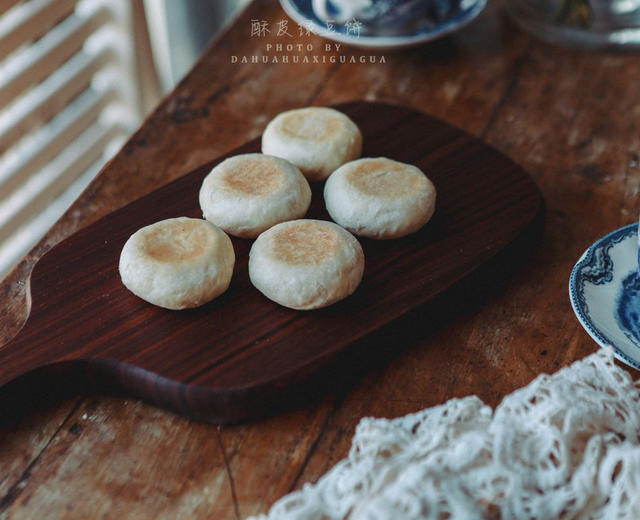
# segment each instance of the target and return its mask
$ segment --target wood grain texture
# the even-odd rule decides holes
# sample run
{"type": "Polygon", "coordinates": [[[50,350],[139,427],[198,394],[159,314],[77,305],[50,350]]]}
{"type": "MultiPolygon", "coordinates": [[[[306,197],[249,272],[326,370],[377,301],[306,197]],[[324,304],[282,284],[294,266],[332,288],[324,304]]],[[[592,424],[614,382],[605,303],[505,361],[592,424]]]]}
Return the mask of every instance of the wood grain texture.
{"type": "MultiPolygon", "coordinates": [[[[392,353],[366,374],[332,386],[314,403],[252,424],[218,427],[193,422],[136,401],[99,397],[77,401],[64,399],[1,429],[0,468],[11,468],[1,486],[0,518],[45,518],[50,511],[63,512],[65,518],[241,518],[264,511],[284,493],[318,477],[347,454],[354,427],[362,416],[394,417],[440,403],[452,397],[473,394],[495,406],[505,394],[531,381],[539,372],[550,372],[594,351],[596,347],[574,318],[567,296],[567,278],[575,261],[595,238],[635,219],[640,181],[639,100],[640,63],[634,54],[595,53],[546,45],[517,30],[501,13],[500,0],[492,1],[477,21],[455,35],[414,50],[386,54],[387,64],[231,64],[230,55],[253,55],[278,42],[275,32],[264,39],[250,38],[251,19],[275,22],[286,17],[274,0],[255,1],[157,110],[28,258],[0,287],[0,341],[7,342],[25,321],[25,275],[43,252],[79,228],[259,135],[266,122],[282,110],[310,104],[331,104],[358,99],[390,101],[423,110],[488,141],[531,173],[547,201],[545,233],[532,261],[489,293],[480,286],[467,296],[485,294],[481,304],[457,312],[446,308],[439,326],[391,329],[377,340],[392,353]],[[124,483],[128,486],[125,502],[121,498],[124,483]]],[[[323,46],[323,39],[297,35],[291,41],[323,46]]],[[[338,53],[359,56],[361,52],[343,48],[338,53]]]]}
{"type": "MultiPolygon", "coordinates": [[[[219,423],[259,417],[284,402],[317,371],[357,342],[369,342],[386,326],[428,302],[468,276],[534,226],[542,217],[543,203],[534,181],[510,159],[473,137],[414,110],[382,103],[353,102],[336,107],[352,118],[363,132],[363,156],[382,156],[417,166],[427,173],[437,189],[437,210],[430,222],[419,231],[400,240],[362,240],[366,265],[363,281],[354,294],[341,303],[311,312],[294,311],[272,303],[250,285],[248,273],[249,240],[233,239],[237,260],[232,284],[225,294],[201,308],[175,313],[149,304],[131,294],[120,281],[117,262],[125,241],[139,228],[169,217],[201,215],[197,197],[200,185],[213,166],[231,155],[259,152],[259,138],[109,215],[58,244],[37,263],[30,278],[31,310],[27,323],[14,341],[0,350],[0,386],[38,367],[38,378],[56,386],[58,378],[83,378],[78,387],[98,382],[101,390],[118,389],[189,416],[219,423]]],[[[308,218],[328,219],[322,195],[323,184],[316,183],[308,218]]],[[[30,377],[31,396],[37,389],[36,378],[30,377]]],[[[26,396],[19,406],[30,407],[26,396]]]]}

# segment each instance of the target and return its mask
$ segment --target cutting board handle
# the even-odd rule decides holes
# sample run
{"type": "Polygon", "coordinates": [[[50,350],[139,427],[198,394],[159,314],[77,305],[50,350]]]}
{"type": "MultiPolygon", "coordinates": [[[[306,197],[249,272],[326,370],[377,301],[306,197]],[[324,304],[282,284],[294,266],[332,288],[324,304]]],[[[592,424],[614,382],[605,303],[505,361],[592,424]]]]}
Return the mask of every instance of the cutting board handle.
{"type": "Polygon", "coordinates": [[[61,400],[84,392],[89,388],[90,383],[86,376],[86,362],[78,360],[55,362],[42,364],[44,358],[31,356],[22,356],[24,346],[20,340],[22,335],[20,332],[14,339],[0,348],[0,424],[14,421],[33,411],[48,409],[53,404],[61,400]]]}
{"type": "Polygon", "coordinates": [[[14,338],[0,348],[0,386],[6,385],[15,379],[39,367],[43,364],[32,355],[29,355],[22,340],[27,325],[25,325],[14,338]]]}

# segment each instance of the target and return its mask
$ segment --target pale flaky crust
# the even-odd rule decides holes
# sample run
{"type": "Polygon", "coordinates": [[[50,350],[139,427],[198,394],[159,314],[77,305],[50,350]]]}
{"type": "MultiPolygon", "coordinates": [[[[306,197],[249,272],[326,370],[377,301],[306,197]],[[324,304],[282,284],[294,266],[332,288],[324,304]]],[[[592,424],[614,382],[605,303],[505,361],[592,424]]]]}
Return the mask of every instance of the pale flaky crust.
{"type": "Polygon", "coordinates": [[[234,268],[235,256],[231,240],[221,229],[204,220],[183,217],[164,220],[142,228],[132,235],[125,244],[120,255],[119,270],[123,284],[132,292],[149,303],[169,309],[181,309],[199,306],[222,294],[229,286],[234,268]]]}
{"type": "Polygon", "coordinates": [[[336,110],[323,107],[309,107],[282,112],[268,124],[262,136],[262,152],[284,158],[298,167],[309,181],[320,181],[325,179],[339,166],[360,156],[362,148],[362,135],[356,124],[344,114],[336,110]]]}
{"type": "Polygon", "coordinates": [[[311,191],[308,183],[298,168],[282,158],[255,153],[235,156],[225,160],[216,166],[205,179],[199,192],[199,202],[205,218],[232,235],[247,238],[255,238],[263,231],[278,223],[303,217],[309,208],[311,197],[311,191]]]}
{"type": "Polygon", "coordinates": [[[364,255],[358,240],[347,231],[333,223],[325,221],[303,219],[279,224],[260,235],[251,248],[249,263],[249,275],[254,286],[270,299],[282,305],[293,309],[306,310],[328,306],[348,296],[354,292],[361,281],[364,269],[364,255]]]}
{"type": "Polygon", "coordinates": [[[389,239],[401,237],[416,231],[428,222],[435,210],[436,190],[432,182],[417,167],[384,158],[364,158],[343,165],[330,176],[325,185],[324,196],[327,209],[332,219],[356,235],[379,239],[389,239]]]}

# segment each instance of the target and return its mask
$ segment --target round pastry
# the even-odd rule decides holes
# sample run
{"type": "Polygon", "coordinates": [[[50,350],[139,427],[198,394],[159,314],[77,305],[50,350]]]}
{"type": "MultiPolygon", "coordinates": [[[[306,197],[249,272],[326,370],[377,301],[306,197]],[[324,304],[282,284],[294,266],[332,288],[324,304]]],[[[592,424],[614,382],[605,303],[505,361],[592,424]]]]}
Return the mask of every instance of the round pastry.
{"type": "Polygon", "coordinates": [[[278,223],[303,217],[309,208],[311,197],[311,191],[308,183],[297,167],[281,158],[255,153],[231,157],[214,167],[204,181],[199,193],[199,200],[204,218],[236,237],[255,238],[262,232],[278,223]]]}
{"type": "Polygon", "coordinates": [[[321,107],[310,107],[282,112],[268,124],[262,136],[262,152],[284,158],[298,167],[309,181],[320,181],[325,179],[339,166],[360,156],[362,147],[362,135],[355,123],[343,113],[333,109],[321,107]]]}
{"type": "Polygon", "coordinates": [[[360,283],[364,269],[364,255],[358,240],[344,229],[331,222],[305,219],[278,224],[260,235],[251,248],[249,262],[249,276],[254,286],[268,298],[286,307],[301,310],[314,309],[330,305],[352,294],[360,283]]]}
{"type": "Polygon", "coordinates": [[[180,309],[196,307],[213,299],[224,292],[229,286],[233,271],[235,259],[234,250],[230,239],[222,230],[205,220],[182,217],[163,220],[140,229],[127,240],[120,255],[119,270],[123,284],[134,294],[152,304],[169,309],[180,309]]]}
{"type": "Polygon", "coordinates": [[[435,210],[436,191],[434,186],[421,170],[414,166],[384,158],[364,158],[345,164],[332,174],[325,185],[324,196],[327,210],[334,221],[357,235],[379,239],[388,239],[401,237],[416,231],[429,221],[435,210]]]}

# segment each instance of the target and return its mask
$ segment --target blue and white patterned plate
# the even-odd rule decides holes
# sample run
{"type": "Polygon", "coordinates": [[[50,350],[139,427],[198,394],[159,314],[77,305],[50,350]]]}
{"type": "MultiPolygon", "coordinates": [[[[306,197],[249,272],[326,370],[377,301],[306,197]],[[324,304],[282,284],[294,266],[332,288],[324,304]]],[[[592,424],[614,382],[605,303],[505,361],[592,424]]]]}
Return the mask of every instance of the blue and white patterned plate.
{"type": "Polygon", "coordinates": [[[424,23],[412,24],[412,28],[403,34],[383,35],[354,34],[353,27],[348,25],[336,24],[330,27],[316,15],[312,7],[312,0],[280,0],[281,5],[287,14],[298,24],[314,33],[334,41],[357,47],[379,50],[414,47],[443,36],[461,28],[469,23],[480,14],[487,4],[487,0],[481,0],[462,2],[466,7],[457,10],[450,16],[438,22],[424,21],[424,23]]]}
{"type": "Polygon", "coordinates": [[[635,368],[640,370],[640,277],[638,267],[638,224],[634,223],[612,232],[595,242],[582,256],[573,269],[570,277],[569,292],[572,307],[581,324],[594,340],[601,346],[612,346],[618,359],[635,368]]]}

